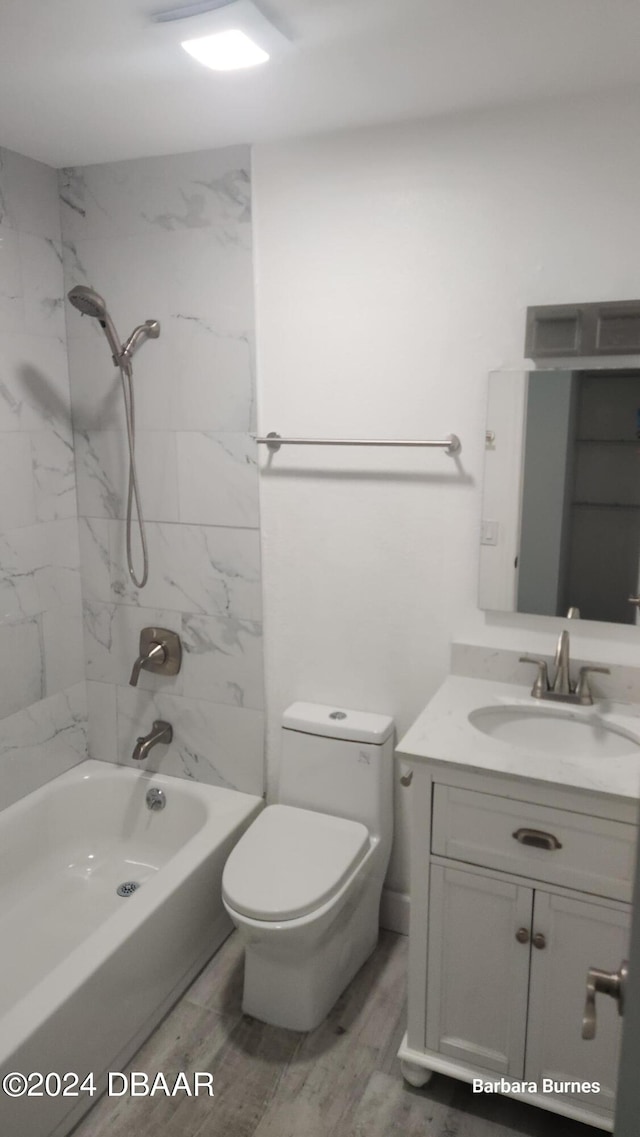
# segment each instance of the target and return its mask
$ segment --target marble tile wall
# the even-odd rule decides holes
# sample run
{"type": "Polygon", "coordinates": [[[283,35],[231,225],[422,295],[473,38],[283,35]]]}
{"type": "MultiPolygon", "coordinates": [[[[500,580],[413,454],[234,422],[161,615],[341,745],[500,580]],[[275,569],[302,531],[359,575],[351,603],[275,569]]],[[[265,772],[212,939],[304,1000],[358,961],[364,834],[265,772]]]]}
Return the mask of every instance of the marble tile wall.
{"type": "Polygon", "coordinates": [[[0,149],[0,788],[0,809],[86,757],[86,720],[77,509],[63,297],[62,253],[56,171],[5,149],[0,149]]]}
{"type": "Polygon", "coordinates": [[[258,793],[263,789],[263,688],[258,486],[255,444],[248,433],[254,428],[254,327],[250,172],[248,147],[63,170],[59,176],[66,290],[76,283],[92,285],[105,299],[121,338],[148,317],[161,321],[160,339],[146,343],[134,360],[138,473],[150,555],[149,582],[142,591],[134,587],[126,569],[124,521],[126,506],[127,453],[119,379],[98,324],[68,307],[67,328],[78,491],[90,753],[97,758],[128,764],[136,736],[150,730],[154,718],[167,718],[174,726],[174,743],[152,751],[145,767],[258,793]],[[181,633],[184,651],[183,669],[174,679],[143,672],[137,690],[127,685],[142,626],[162,625],[181,633]]]}

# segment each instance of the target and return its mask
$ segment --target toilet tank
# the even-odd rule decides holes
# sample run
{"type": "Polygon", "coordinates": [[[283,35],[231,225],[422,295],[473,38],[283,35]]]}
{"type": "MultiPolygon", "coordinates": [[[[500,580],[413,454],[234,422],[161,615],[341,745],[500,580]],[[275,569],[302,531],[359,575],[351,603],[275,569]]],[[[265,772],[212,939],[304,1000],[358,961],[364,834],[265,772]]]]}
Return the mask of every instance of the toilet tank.
{"type": "Polygon", "coordinates": [[[297,701],[283,715],[282,746],[278,802],[359,821],[366,825],[372,835],[390,841],[393,822],[392,788],[393,770],[393,721],[389,716],[297,701]]]}

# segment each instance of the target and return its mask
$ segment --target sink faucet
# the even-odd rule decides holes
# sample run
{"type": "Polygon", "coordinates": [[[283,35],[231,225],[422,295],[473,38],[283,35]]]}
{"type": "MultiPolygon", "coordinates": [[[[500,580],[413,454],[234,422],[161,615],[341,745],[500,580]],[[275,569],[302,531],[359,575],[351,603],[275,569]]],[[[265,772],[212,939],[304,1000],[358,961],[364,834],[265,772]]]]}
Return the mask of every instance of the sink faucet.
{"type": "Polygon", "coordinates": [[[569,670],[569,656],[570,644],[568,631],[566,629],[561,632],[556,646],[555,661],[556,672],[553,684],[553,693],[564,696],[572,694],[571,688],[569,670]]]}
{"type": "Polygon", "coordinates": [[[547,664],[546,660],[525,656],[520,657],[520,662],[532,663],[539,669],[531,691],[533,698],[585,705],[593,705],[593,697],[588,680],[588,674],[595,673],[610,674],[609,668],[592,665],[583,666],[579,670],[579,677],[577,683],[572,683],[570,676],[570,643],[568,630],[564,629],[559,635],[555,653],[555,675],[552,684],[549,680],[547,664]]]}
{"type": "Polygon", "coordinates": [[[150,751],[153,747],[159,743],[169,744],[172,740],[173,736],[173,729],[170,723],[162,720],[157,720],[153,722],[152,729],[148,735],[138,737],[132,755],[133,760],[143,760],[147,758],[150,751]]]}

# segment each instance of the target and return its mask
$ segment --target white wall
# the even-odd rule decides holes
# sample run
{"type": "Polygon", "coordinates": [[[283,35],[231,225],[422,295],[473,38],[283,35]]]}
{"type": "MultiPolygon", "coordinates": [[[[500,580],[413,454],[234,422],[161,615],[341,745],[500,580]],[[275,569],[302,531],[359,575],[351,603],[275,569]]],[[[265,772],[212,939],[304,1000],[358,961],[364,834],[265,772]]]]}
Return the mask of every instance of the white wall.
{"type": "MultiPolygon", "coordinates": [[[[256,148],[253,154],[260,428],[304,435],[432,437],[456,431],[464,443],[459,466],[441,452],[282,450],[261,472],[261,501],[270,781],[277,775],[279,713],[292,698],[320,700],[393,714],[402,733],[447,672],[451,639],[549,651],[561,622],[552,618],[486,615],[477,608],[476,589],[487,372],[522,359],[526,305],[639,296],[640,292],[640,152],[635,144],[640,126],[640,97],[626,94],[605,99],[568,101],[394,128],[382,128],[256,148]]],[[[635,629],[591,624],[572,631],[579,655],[632,662],[640,658],[635,629]]],[[[398,890],[408,887],[403,809],[389,883],[398,890]]]]}
{"type": "Polygon", "coordinates": [[[63,304],[63,279],[56,171],[4,148],[0,151],[0,809],[86,758],[86,702],[82,641],[77,509],[63,304]]]}
{"type": "Polygon", "coordinates": [[[485,421],[487,440],[485,444],[478,577],[478,605],[485,610],[516,611],[519,580],[517,562],[520,542],[523,478],[523,460],[529,378],[528,371],[495,371],[488,378],[487,408],[485,421]],[[486,543],[488,534],[494,543],[486,543]]]}

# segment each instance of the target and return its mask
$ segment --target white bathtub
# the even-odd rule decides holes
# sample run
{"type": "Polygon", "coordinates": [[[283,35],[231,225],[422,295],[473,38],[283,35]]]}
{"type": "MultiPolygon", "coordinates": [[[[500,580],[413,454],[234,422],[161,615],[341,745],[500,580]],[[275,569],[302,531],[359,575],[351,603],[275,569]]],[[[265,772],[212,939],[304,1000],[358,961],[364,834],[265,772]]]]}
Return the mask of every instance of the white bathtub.
{"type": "MultiPolygon", "coordinates": [[[[233,928],[221,902],[221,873],[228,853],[263,805],[261,797],[88,760],[0,813],[0,1080],[11,1072],[76,1072],[81,1078],[92,1070],[103,1087],[107,1070],[120,1070],[164,1014],[233,928]],[[144,795],[154,785],[166,794],[166,807],[154,813],[147,808],[144,795]],[[126,899],[117,896],[116,886],[132,879],[142,886],[126,899]]],[[[0,1090],[0,1133],[5,1137],[63,1137],[98,1096],[10,1098],[0,1090]]]]}

